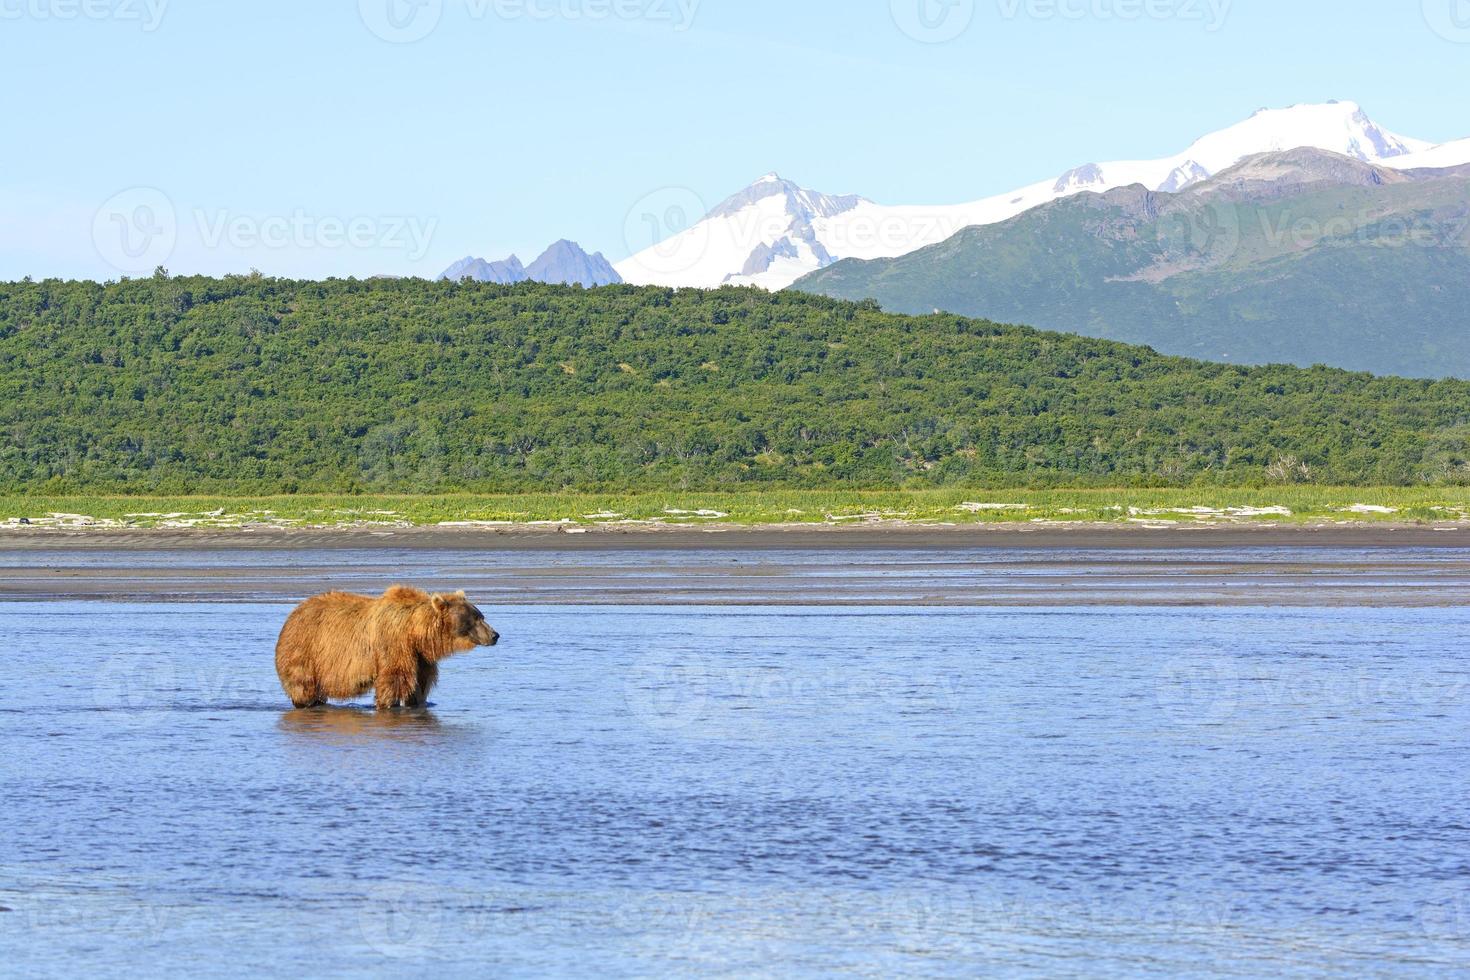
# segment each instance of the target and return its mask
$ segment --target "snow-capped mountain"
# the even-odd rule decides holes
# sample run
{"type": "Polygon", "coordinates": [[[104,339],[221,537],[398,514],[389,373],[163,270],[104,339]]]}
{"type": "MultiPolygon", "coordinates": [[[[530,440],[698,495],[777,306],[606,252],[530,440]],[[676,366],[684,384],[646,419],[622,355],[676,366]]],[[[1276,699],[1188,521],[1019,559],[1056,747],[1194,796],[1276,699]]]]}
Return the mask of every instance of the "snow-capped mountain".
{"type": "Polygon", "coordinates": [[[831,253],[817,231],[818,223],[834,220],[869,202],[855,196],[835,197],[806,190],[772,172],[718,205],[704,219],[681,234],[619,264],[618,269],[626,281],[684,286],[716,287],[728,281],[774,283],[770,288],[779,288],[814,269],[821,268],[845,256],[831,253]],[[627,269],[635,272],[635,278],[629,280],[627,269]]]}
{"type": "Polygon", "coordinates": [[[998,223],[1047,202],[1085,191],[1100,192],[1137,183],[1157,191],[1177,192],[1217,174],[1252,155],[1307,146],[1398,169],[1441,168],[1470,163],[1470,139],[1439,145],[1399,136],[1376,125],[1355,102],[1332,102],[1277,110],[1262,109],[1243,122],[1204,137],[1179,154],[1164,159],[1082,164],[1060,175],[1005,194],[952,206],[884,206],[857,196],[835,197],[808,190],[770,173],[724,202],[694,226],[615,265],[623,280],[637,284],[712,287],[727,283],[782,289],[802,276],[844,258],[893,258],[949,238],[967,226],[998,223]]]}
{"type": "Polygon", "coordinates": [[[481,258],[467,257],[451,265],[439,278],[454,281],[467,278],[477,281],[504,284],[531,281],[550,283],[580,284],[589,287],[623,282],[617,272],[600,252],[590,255],[576,243],[563,239],[553,244],[527,268],[514,254],[499,262],[489,262],[481,258]]]}

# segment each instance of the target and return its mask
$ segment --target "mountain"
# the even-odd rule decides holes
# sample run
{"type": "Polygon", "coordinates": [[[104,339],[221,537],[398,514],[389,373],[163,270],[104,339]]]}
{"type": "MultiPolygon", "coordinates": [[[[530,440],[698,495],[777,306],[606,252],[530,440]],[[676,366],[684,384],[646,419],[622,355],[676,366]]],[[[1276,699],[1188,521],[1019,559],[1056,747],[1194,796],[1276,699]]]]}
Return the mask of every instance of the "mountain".
{"type": "Polygon", "coordinates": [[[761,285],[776,290],[808,271],[829,265],[839,257],[830,252],[821,227],[870,203],[856,196],[837,197],[806,190],[772,172],[711,210],[704,219],[671,240],[659,244],[617,265],[624,280],[640,284],[715,287],[728,283],[761,285]]]}
{"type": "Polygon", "coordinates": [[[532,281],[545,283],[576,284],[590,287],[621,283],[622,279],[613,267],[600,252],[590,255],[576,243],[563,239],[553,244],[526,269],[526,278],[532,281]]]}
{"type": "Polygon", "coordinates": [[[498,262],[490,262],[480,258],[468,257],[454,264],[442,274],[440,278],[452,281],[468,278],[476,281],[503,284],[509,284],[526,280],[526,270],[518,258],[513,254],[506,259],[498,262]]]}
{"type": "Polygon", "coordinates": [[[587,287],[614,284],[622,281],[617,272],[600,252],[589,256],[577,243],[561,240],[551,246],[528,267],[523,266],[515,254],[500,262],[489,262],[481,258],[468,257],[453,264],[439,278],[454,281],[468,278],[475,281],[502,284],[510,284],[529,280],[550,283],[579,284],[587,287]]]}
{"type": "Polygon", "coordinates": [[[1138,183],[1152,191],[1177,194],[1253,155],[1302,147],[1317,148],[1393,169],[1441,168],[1470,163],[1470,139],[1439,146],[1395,134],[1377,126],[1355,102],[1332,102],[1277,110],[1261,109],[1245,121],[1204,137],[1179,153],[1163,159],[1081,164],[1061,174],[1005,194],[953,206],[885,206],[857,196],[835,197],[808,190],[770,173],[717,207],[696,224],[616,265],[624,280],[638,284],[712,287],[727,283],[782,289],[799,277],[845,258],[871,259],[896,257],[945,240],[965,228],[1004,221],[1037,206],[1084,192],[1101,192],[1138,183]]]}
{"type": "Polygon", "coordinates": [[[1162,352],[1241,363],[1325,364],[1356,370],[1425,377],[1470,375],[1470,168],[1407,171],[1313,148],[1256,155],[1178,193],[1155,192],[1142,185],[1057,200],[999,224],[968,228],[945,242],[894,259],[843,261],[803,278],[793,288],[848,299],[872,298],[893,312],[946,311],[1148,345],[1162,352]]]}

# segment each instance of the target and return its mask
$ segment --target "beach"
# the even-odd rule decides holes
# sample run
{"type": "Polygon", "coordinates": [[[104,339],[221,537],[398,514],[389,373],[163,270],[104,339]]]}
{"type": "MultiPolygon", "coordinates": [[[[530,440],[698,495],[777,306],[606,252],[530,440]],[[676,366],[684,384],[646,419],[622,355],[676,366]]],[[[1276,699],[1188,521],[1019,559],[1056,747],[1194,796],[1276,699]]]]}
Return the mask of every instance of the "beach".
{"type": "Polygon", "coordinates": [[[1240,605],[1372,605],[1410,607],[1459,605],[1470,592],[1470,528],[1383,524],[1184,526],[1157,528],[1110,525],[970,525],[942,528],[895,525],[875,527],[717,527],[572,531],[543,528],[382,528],[203,530],[28,529],[0,534],[0,600],[82,599],[231,602],[291,599],[333,589],[374,593],[400,581],[435,589],[464,589],[485,602],[524,604],[695,604],[832,605],[878,603],[915,606],[1240,605]]]}

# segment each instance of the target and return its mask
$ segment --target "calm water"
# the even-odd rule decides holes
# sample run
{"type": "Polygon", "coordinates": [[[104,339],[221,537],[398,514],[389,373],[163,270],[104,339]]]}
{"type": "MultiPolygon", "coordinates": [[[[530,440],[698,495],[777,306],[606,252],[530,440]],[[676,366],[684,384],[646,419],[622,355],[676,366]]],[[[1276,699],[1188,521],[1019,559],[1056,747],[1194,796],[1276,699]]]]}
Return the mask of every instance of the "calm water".
{"type": "Polygon", "coordinates": [[[96,971],[203,976],[239,973],[636,976],[654,974],[1113,976],[1421,975],[1470,972],[1470,609],[1078,606],[994,608],[511,605],[492,609],[503,645],[450,663],[427,716],[287,710],[272,669],[272,645],[290,602],[0,602],[10,695],[1,706],[0,973],[25,976],[96,971]]]}

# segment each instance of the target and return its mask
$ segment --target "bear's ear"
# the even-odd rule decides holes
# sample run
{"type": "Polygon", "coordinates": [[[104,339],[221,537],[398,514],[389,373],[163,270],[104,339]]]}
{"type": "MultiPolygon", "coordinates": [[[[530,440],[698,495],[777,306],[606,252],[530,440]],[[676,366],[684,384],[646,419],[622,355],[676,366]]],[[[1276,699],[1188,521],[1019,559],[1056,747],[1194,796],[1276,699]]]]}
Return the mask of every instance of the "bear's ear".
{"type": "Polygon", "coordinates": [[[446,601],[442,595],[435,594],[431,598],[431,604],[436,611],[442,611],[446,605],[446,601]]]}
{"type": "Polygon", "coordinates": [[[465,590],[460,590],[456,592],[454,597],[460,599],[465,599],[467,598],[465,590]]]}

